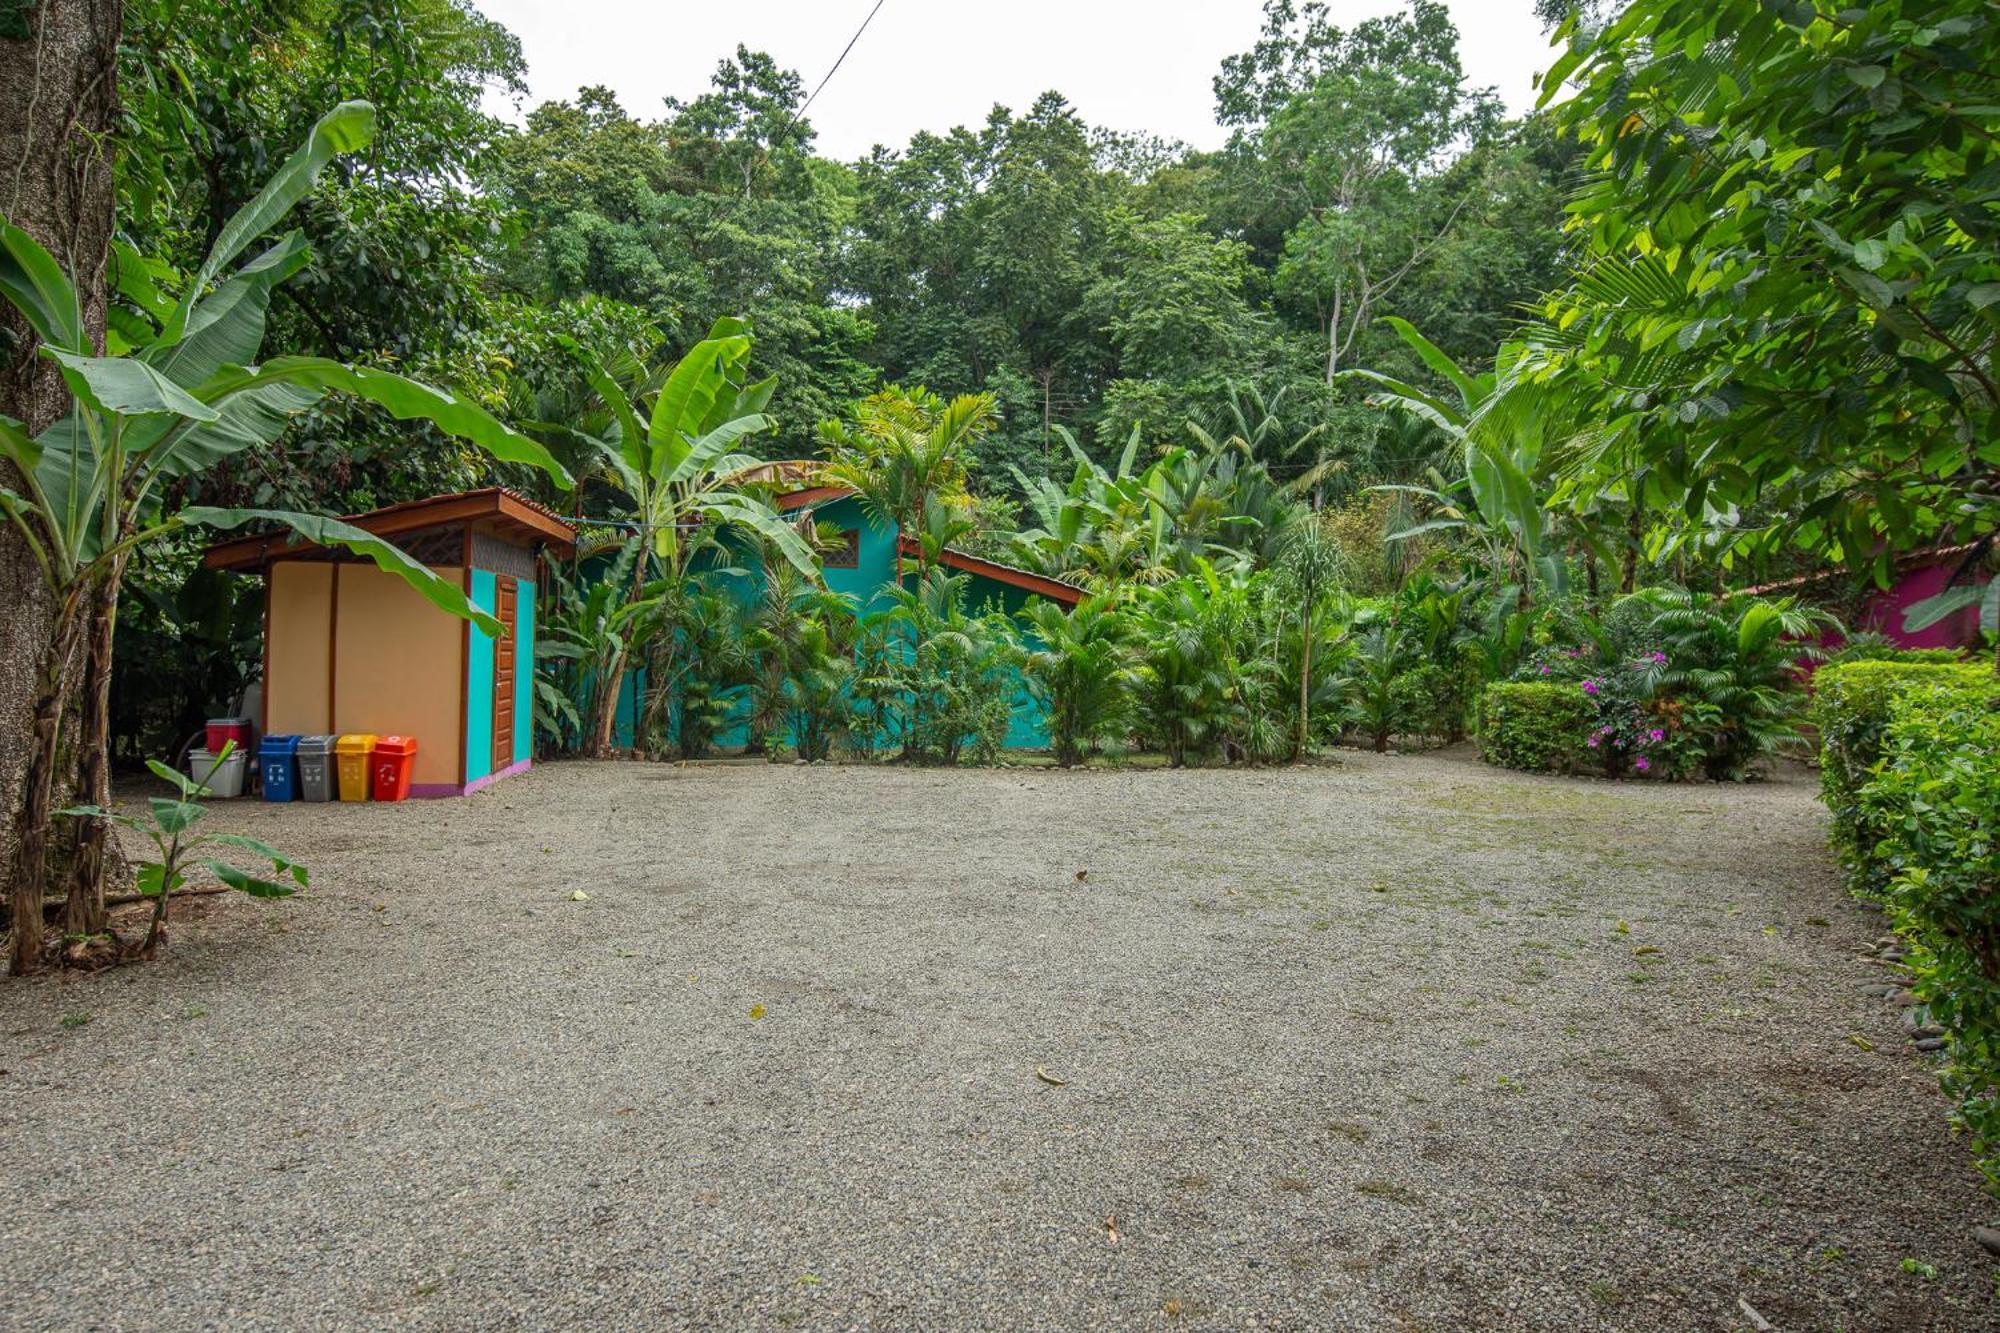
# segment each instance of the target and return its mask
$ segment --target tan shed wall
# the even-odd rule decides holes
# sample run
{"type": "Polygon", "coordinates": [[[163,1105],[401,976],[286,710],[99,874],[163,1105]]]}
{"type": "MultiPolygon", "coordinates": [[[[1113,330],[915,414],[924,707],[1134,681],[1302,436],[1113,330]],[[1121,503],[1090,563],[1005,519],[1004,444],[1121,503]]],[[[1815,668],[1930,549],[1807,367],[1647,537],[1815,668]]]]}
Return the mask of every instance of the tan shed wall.
{"type": "MultiPolygon", "coordinates": [[[[370,565],[338,564],[338,630],[333,652],[336,683],[332,731],[411,735],[419,741],[412,781],[418,784],[455,784],[460,781],[459,757],[462,746],[462,687],[463,621],[436,608],[397,578],[370,565]]],[[[447,580],[462,581],[461,568],[440,566],[434,571],[447,580]]]]}
{"type": "Polygon", "coordinates": [[[273,734],[318,734],[330,730],[332,602],[332,564],[312,562],[278,562],[269,568],[267,641],[266,729],[273,734]]]}

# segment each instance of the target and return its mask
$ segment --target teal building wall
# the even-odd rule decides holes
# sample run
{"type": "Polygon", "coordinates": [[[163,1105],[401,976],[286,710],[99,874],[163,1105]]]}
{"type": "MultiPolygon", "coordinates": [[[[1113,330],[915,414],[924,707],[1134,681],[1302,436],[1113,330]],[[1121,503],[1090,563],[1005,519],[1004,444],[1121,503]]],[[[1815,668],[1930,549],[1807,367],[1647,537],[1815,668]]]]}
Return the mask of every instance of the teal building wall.
{"type": "MultiPolygon", "coordinates": [[[[491,776],[494,727],[495,681],[495,639],[475,625],[468,625],[468,640],[465,739],[465,781],[468,785],[491,776]]],[[[516,596],[514,717],[512,763],[523,763],[533,756],[533,677],[536,585],[530,580],[518,579],[516,596]]],[[[492,571],[474,569],[471,573],[469,599],[481,612],[494,613],[498,605],[498,579],[492,571]]]]}
{"type": "MultiPolygon", "coordinates": [[[[490,775],[491,767],[494,675],[494,638],[472,623],[468,635],[465,780],[469,784],[490,775]]],[[[475,569],[471,572],[469,598],[477,609],[491,614],[497,609],[497,579],[493,572],[475,569]]]]}
{"type": "MultiPolygon", "coordinates": [[[[890,602],[888,591],[896,579],[896,544],[893,526],[873,520],[856,498],[846,497],[813,506],[813,518],[817,523],[859,532],[857,561],[853,568],[831,567],[822,570],[827,587],[848,595],[861,616],[885,609],[890,602]]],[[[1022,682],[1018,682],[1006,745],[1015,748],[1045,748],[1049,742],[1043,713],[1022,682]]],[[[1011,617],[1030,601],[1032,593],[973,573],[968,580],[967,609],[973,611],[999,610],[1011,617]]],[[[614,729],[617,745],[632,746],[645,689],[644,672],[628,672],[621,687],[614,729]]],[[[737,749],[747,744],[748,692],[739,692],[736,718],[717,733],[717,745],[724,749],[737,749]]],[[[726,575],[722,582],[746,602],[759,596],[758,576],[753,570],[726,575]]],[[[904,573],[905,586],[915,586],[914,573],[904,573]]]]}

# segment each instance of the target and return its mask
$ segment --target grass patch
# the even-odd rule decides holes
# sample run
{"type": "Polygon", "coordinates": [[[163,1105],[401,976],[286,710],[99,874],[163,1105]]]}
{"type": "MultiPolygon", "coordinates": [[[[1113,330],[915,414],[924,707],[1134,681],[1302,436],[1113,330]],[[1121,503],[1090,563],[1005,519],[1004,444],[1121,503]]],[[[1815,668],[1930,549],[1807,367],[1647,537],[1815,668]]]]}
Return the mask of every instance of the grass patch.
{"type": "Polygon", "coordinates": [[[1389,1181],[1377,1179],[1366,1179],[1355,1185],[1355,1191],[1364,1196],[1404,1205],[1413,1205],[1419,1202],[1419,1197],[1415,1192],[1389,1181]]]}

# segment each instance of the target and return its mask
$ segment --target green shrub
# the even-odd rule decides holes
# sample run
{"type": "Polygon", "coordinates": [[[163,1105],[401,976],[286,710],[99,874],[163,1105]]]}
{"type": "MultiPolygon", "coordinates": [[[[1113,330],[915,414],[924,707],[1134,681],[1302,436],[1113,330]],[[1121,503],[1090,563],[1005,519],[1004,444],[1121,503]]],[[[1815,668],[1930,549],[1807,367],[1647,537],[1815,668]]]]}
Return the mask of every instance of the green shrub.
{"type": "Polygon", "coordinates": [[[1488,686],[1482,696],[1481,752],[1486,762],[1527,771],[1573,772],[1579,764],[1597,712],[1595,702],[1573,684],[1505,683],[1488,686]]]}
{"type": "Polygon", "coordinates": [[[1892,703],[1900,692],[1919,683],[1974,686],[1991,679],[1991,672],[1978,664],[1863,660],[1823,668],[1814,676],[1813,722],[1819,734],[1822,798],[1832,817],[1830,840],[1857,891],[1868,892],[1878,887],[1879,874],[1870,854],[1879,833],[1865,821],[1857,798],[1879,760],[1892,703]]]}
{"type": "Polygon", "coordinates": [[[1885,635],[1874,631],[1861,631],[1850,636],[1827,660],[1827,665],[1843,665],[1861,661],[1887,661],[1904,663],[1963,664],[1968,658],[1959,648],[1903,648],[1885,635]]]}
{"type": "Polygon", "coordinates": [[[1949,1038],[1950,1059],[1942,1081],[1958,1104],[1958,1120],[1972,1135],[1991,1185],[2000,1189],[2000,993],[2000,791],[2000,680],[1982,671],[1975,680],[1945,670],[1926,683],[1902,685],[1891,696],[1888,722],[1880,737],[1881,761],[1858,794],[1862,825],[1880,833],[1871,851],[1880,893],[1899,931],[1912,939],[1913,985],[1949,1038]]]}

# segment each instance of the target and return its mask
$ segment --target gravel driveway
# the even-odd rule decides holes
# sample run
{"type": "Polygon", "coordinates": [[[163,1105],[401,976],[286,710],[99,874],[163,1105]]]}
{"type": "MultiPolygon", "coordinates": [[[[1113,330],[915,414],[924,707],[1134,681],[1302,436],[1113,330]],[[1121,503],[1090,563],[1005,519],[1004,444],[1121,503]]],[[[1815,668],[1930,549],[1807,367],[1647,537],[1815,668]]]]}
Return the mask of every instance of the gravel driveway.
{"type": "Polygon", "coordinates": [[[212,817],[306,859],[315,886],[287,903],[200,899],[158,964],[2,986],[0,1325],[10,1328],[852,1328],[1722,1329],[1755,1326],[1742,1300],[1778,1330],[1991,1327],[1994,1268],[1969,1233],[1991,1211],[1938,1093],[1862,955],[1881,923],[1842,895],[1823,850],[1821,813],[1803,775],[1749,788],[1616,785],[1508,775],[1448,753],[1303,770],[1165,772],[551,764],[465,801],[365,807],[228,805],[212,817]]]}

